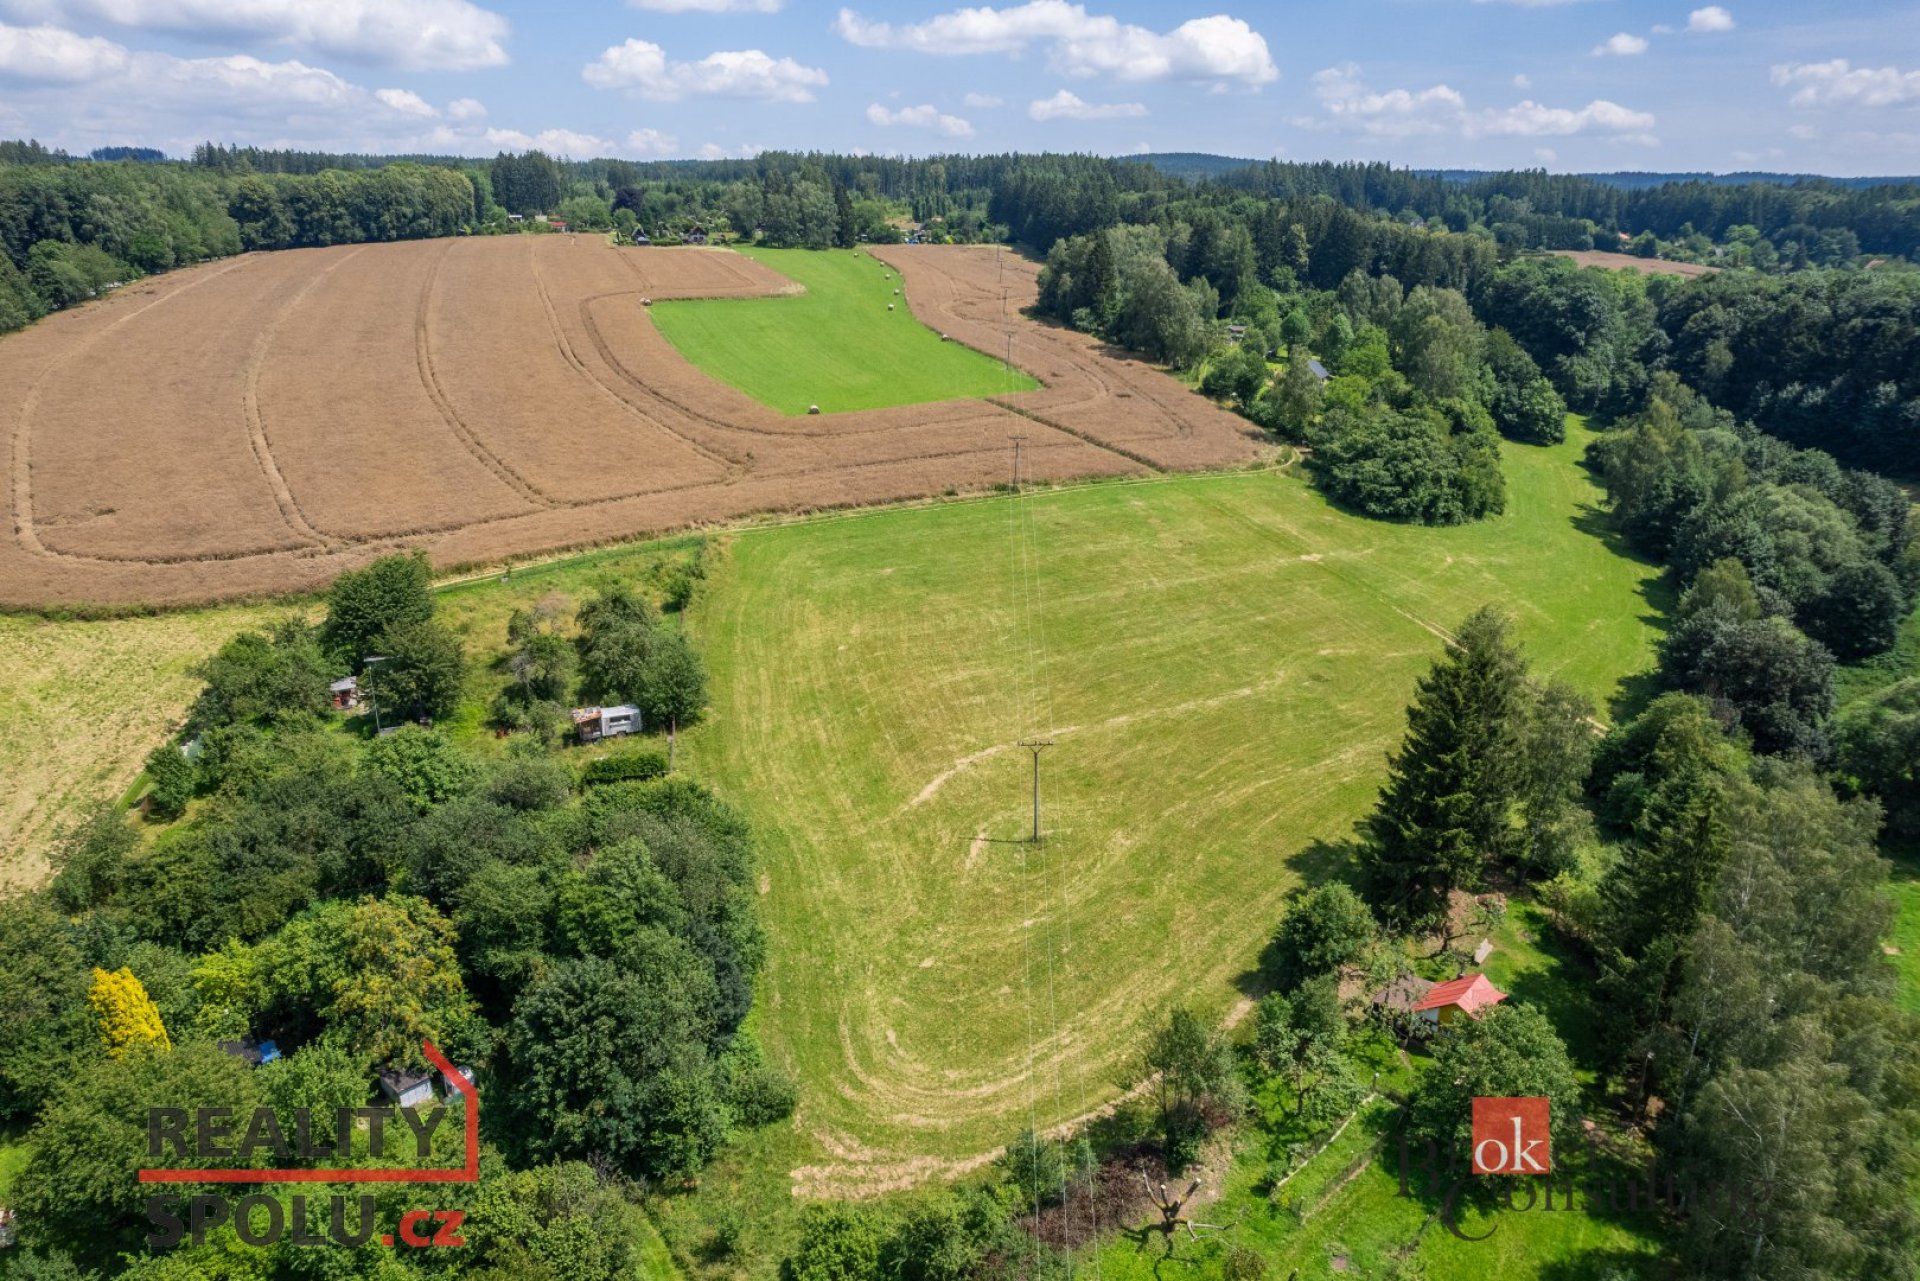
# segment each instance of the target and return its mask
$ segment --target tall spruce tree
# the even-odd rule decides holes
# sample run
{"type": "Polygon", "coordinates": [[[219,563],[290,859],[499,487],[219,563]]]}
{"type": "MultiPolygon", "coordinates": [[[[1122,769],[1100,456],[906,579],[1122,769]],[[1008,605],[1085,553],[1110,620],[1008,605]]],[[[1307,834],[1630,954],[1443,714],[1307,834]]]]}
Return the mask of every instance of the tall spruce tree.
{"type": "Polygon", "coordinates": [[[1519,742],[1526,704],[1524,660],[1510,638],[1508,620],[1490,605],[1471,614],[1417,690],[1401,750],[1389,760],[1389,777],[1373,813],[1363,822],[1365,879],[1368,895],[1386,917],[1404,924],[1429,919],[1444,910],[1450,891],[1476,885],[1486,860],[1503,855],[1512,839],[1511,812],[1521,785],[1519,742]]]}

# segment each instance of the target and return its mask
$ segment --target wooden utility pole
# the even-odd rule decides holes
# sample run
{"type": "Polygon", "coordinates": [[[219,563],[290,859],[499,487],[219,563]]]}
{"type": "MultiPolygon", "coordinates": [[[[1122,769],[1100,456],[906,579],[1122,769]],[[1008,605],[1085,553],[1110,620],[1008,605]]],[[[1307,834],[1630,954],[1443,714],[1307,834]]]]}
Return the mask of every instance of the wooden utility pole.
{"type": "Polygon", "coordinates": [[[1041,842],[1041,813],[1040,760],[1041,752],[1055,743],[1050,739],[1027,739],[1019,741],[1018,746],[1028,749],[1032,755],[1032,828],[1031,841],[1036,844],[1041,842]]]}

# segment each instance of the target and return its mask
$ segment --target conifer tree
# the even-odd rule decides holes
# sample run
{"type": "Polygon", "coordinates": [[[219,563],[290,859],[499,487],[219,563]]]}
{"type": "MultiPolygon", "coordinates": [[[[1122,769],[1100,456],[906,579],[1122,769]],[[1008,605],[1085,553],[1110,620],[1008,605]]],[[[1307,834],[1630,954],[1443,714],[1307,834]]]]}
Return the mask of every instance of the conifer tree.
{"type": "Polygon", "coordinates": [[[1511,812],[1520,788],[1519,741],[1525,703],[1525,662],[1510,639],[1507,619],[1489,605],[1471,615],[1418,688],[1401,750],[1389,760],[1389,777],[1372,814],[1363,822],[1365,883],[1370,898],[1386,916],[1401,923],[1419,922],[1443,912],[1450,891],[1476,885],[1486,860],[1503,854],[1512,838],[1511,812]]]}

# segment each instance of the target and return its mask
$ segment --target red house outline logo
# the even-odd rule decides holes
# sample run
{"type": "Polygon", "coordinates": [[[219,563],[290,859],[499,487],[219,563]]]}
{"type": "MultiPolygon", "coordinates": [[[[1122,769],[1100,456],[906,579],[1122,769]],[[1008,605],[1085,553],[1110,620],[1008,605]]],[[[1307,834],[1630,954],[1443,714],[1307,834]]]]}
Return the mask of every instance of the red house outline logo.
{"type": "Polygon", "coordinates": [[[1473,1097],[1472,1102],[1472,1172],[1477,1175],[1543,1175],[1551,1173],[1550,1100],[1545,1097],[1473,1097]]]}
{"type": "Polygon", "coordinates": [[[270,1168],[262,1169],[139,1169],[138,1182],[144,1183],[477,1183],[479,1176],[479,1101],[476,1086],[430,1042],[421,1043],[426,1058],[465,1099],[465,1161],[462,1168],[350,1169],[270,1168]]]}

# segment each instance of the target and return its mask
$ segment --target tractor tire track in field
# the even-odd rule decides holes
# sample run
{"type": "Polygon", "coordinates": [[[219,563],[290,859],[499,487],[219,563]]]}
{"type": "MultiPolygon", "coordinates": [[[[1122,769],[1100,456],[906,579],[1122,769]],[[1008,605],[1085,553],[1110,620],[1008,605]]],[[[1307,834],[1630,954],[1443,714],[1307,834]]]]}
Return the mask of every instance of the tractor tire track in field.
{"type": "Polygon", "coordinates": [[[48,362],[30,386],[18,413],[11,441],[10,476],[14,533],[17,542],[29,553],[39,557],[86,562],[112,563],[109,558],[57,551],[42,545],[35,530],[31,486],[31,422],[44,388],[55,373],[66,368],[98,342],[135,319],[191,290],[240,268],[247,262],[244,258],[185,282],[118,318],[76,344],[73,349],[48,362]]]}
{"type": "MultiPolygon", "coordinates": [[[[718,249],[639,251],[546,238],[522,243],[459,241],[343,246],[207,264],[92,305],[108,314],[57,318],[0,346],[0,431],[6,431],[14,541],[0,544],[0,599],[19,609],[78,602],[178,604],[315,589],[334,573],[393,549],[422,548],[444,564],[483,564],[774,514],[853,510],[989,487],[1002,477],[1006,434],[1033,422],[1034,477],[1067,480],[1242,461],[1253,449],[1229,432],[1200,429],[1169,458],[1146,440],[1110,443],[1106,426],[1165,433],[1155,409],[1109,398],[1101,371],[1128,385],[1157,373],[1116,370],[1006,310],[1032,289],[1031,271],[1006,273],[1012,295],[988,298],[992,259],[934,250],[890,271],[919,298],[955,294],[959,312],[1003,310],[990,327],[971,320],[950,339],[977,352],[1009,341],[1028,372],[1071,371],[1071,386],[895,407],[791,416],[711,379],[673,349],[646,312],[618,310],[643,292],[662,299],[775,297],[805,291],[769,265],[718,249]],[[167,452],[168,476],[191,478],[245,506],[245,519],[174,521],[138,468],[90,475],[100,457],[133,460],[152,448],[167,452]],[[106,341],[126,387],[166,380],[166,413],[121,421],[121,411],[87,420],[75,377],[106,341]],[[279,371],[340,316],[354,328],[327,349],[377,344],[379,366],[345,363],[328,377],[359,380],[336,399],[326,383],[284,384],[279,371]],[[470,291],[513,263],[532,271],[542,319],[527,300],[497,312],[470,291]],[[607,449],[576,421],[543,432],[541,387],[593,417],[607,449]],[[328,415],[350,402],[369,453],[329,451],[328,415]],[[220,337],[186,347],[175,319],[190,312],[222,316],[220,337]],[[115,514],[140,536],[68,535],[66,525],[115,514]],[[517,345],[536,354],[549,338],[569,369],[498,359],[517,345]],[[460,483],[489,491],[484,511],[451,499],[460,483]],[[353,466],[382,467],[381,488],[353,486],[353,466]],[[241,415],[242,424],[209,423],[205,405],[241,415]],[[470,348],[497,358],[458,366],[454,357],[470,348]],[[421,503],[407,507],[417,470],[421,503]]],[[[119,392],[100,404],[139,405],[119,392]]]]}
{"type": "MultiPolygon", "coordinates": [[[[723,470],[723,483],[733,481],[745,469],[733,460],[679,433],[647,414],[600,378],[580,356],[563,330],[538,263],[538,256],[534,249],[538,241],[529,239],[529,269],[546,321],[550,338],[564,361],[599,394],[623,410],[627,417],[638,420],[644,427],[684,445],[723,470]]],[[[608,353],[603,343],[594,332],[596,350],[604,356],[608,353]]],[[[640,496],[652,491],[641,489],[620,496],[640,496]]],[[[584,300],[579,313],[585,318],[584,300]]]]}
{"type": "Polygon", "coordinates": [[[539,489],[490,449],[460,416],[439,382],[432,360],[430,333],[431,305],[439,272],[457,241],[449,241],[446,247],[435,257],[423,283],[416,312],[414,328],[417,367],[422,385],[449,427],[474,459],[491,471],[526,501],[542,508],[553,508],[568,505],[539,489]]]}
{"type": "Polygon", "coordinates": [[[243,408],[252,452],[284,521],[294,534],[310,544],[326,550],[352,541],[328,536],[310,523],[287,482],[274,456],[259,404],[259,381],[266,355],[285,320],[313,290],[341,267],[365,251],[363,246],[340,257],[302,285],[259,331],[244,370],[243,408]]]}

